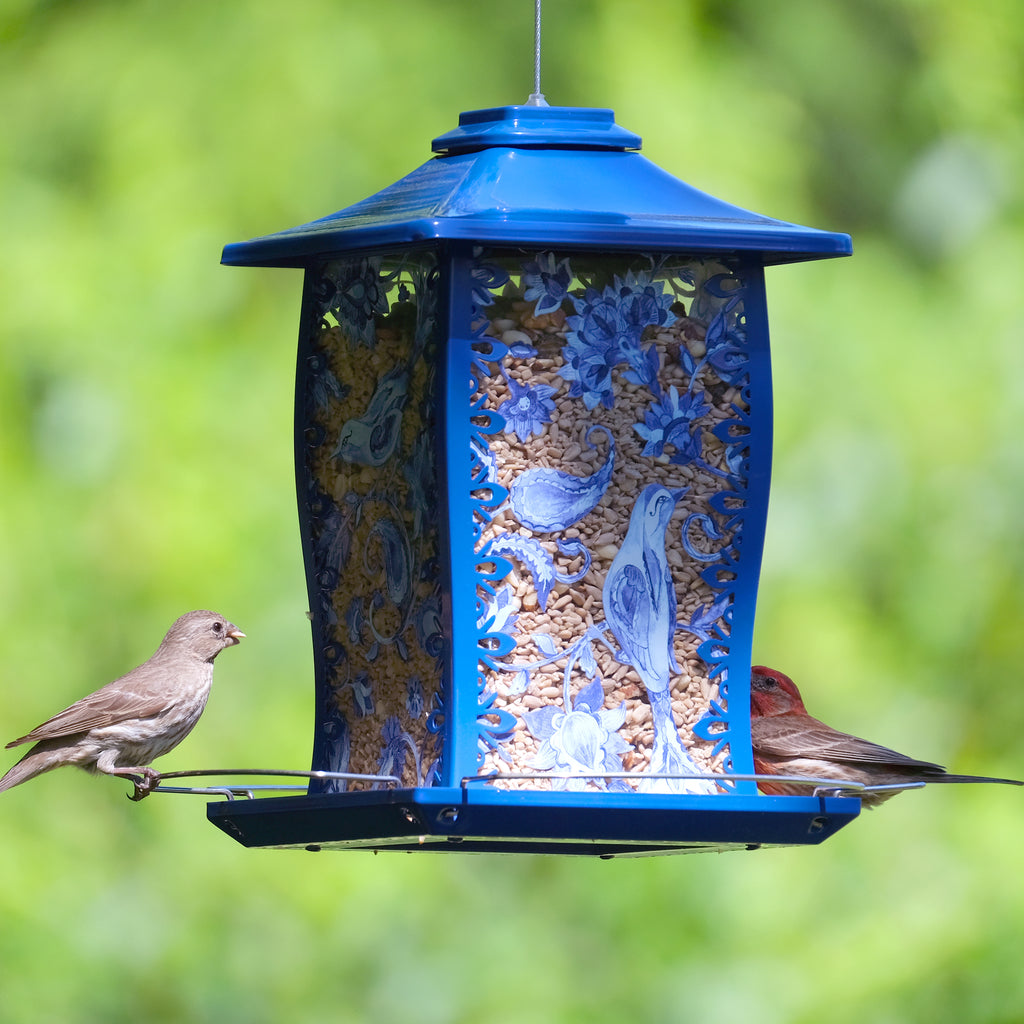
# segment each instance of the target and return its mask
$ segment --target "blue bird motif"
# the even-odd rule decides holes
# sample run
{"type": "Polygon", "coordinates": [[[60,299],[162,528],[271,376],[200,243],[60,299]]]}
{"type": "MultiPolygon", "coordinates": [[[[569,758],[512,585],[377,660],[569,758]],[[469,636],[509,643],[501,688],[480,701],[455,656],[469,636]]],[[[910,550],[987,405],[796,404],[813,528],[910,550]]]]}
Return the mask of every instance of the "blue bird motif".
{"type": "MultiPolygon", "coordinates": [[[[620,647],[619,660],[633,665],[648,693],[654,725],[654,742],[649,773],[688,775],[701,773],[682,744],[672,716],[670,682],[672,673],[680,671],[673,649],[673,637],[676,627],[676,596],[665,550],[665,535],[674,507],[687,489],[671,490],[657,483],[644,487],[633,509],[626,536],[606,575],[602,596],[606,621],[620,647]]],[[[706,780],[651,780],[642,787],[648,791],[716,792],[714,784],[706,780]]]]}
{"type": "Polygon", "coordinates": [[[402,413],[408,399],[409,370],[401,365],[389,371],[378,383],[365,412],[361,417],[347,420],[343,426],[333,456],[346,462],[376,467],[382,465],[393,453],[399,441],[402,413]]]}

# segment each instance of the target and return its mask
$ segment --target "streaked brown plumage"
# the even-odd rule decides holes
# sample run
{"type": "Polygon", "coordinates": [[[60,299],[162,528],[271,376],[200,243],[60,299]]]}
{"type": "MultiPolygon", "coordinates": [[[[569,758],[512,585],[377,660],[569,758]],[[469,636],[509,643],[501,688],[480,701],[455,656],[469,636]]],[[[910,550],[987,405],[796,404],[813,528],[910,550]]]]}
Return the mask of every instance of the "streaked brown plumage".
{"type": "MultiPolygon", "coordinates": [[[[890,749],[833,729],[808,714],[798,689],[787,675],[763,666],[753,666],[751,677],[751,736],[755,771],[760,774],[801,776],[874,786],[913,783],[996,783],[1024,785],[1020,780],[949,774],[941,765],[917,760],[890,749]]],[[[796,783],[758,781],[762,793],[781,795],[806,795],[813,792],[813,787],[796,783]]],[[[875,807],[900,791],[899,790],[859,793],[863,806],[875,807]]]]}
{"type": "Polygon", "coordinates": [[[157,650],[146,662],[55,715],[29,733],[7,744],[8,748],[31,742],[35,745],[0,780],[0,792],[62,765],[76,765],[88,771],[127,777],[136,785],[135,800],[146,796],[160,777],[148,764],[172,749],[190,732],[205,708],[212,682],[214,659],[222,650],[239,642],[245,635],[227,619],[211,611],[199,610],[182,615],[170,628],[157,650]]]}

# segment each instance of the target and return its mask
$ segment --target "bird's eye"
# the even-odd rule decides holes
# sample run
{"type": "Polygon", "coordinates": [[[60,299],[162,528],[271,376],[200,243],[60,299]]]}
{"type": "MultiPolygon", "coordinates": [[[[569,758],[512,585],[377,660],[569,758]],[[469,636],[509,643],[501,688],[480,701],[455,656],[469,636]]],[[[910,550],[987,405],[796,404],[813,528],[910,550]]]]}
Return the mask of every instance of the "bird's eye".
{"type": "Polygon", "coordinates": [[[219,621],[215,621],[212,627],[214,631],[218,633],[222,631],[224,627],[223,623],[219,621]]]}

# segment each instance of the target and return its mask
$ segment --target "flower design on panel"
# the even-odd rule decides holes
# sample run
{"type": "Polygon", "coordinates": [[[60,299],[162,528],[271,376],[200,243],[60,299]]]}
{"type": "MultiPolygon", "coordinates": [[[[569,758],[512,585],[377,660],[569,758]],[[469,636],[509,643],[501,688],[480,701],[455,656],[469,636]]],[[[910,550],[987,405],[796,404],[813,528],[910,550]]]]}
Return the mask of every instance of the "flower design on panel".
{"type": "Polygon", "coordinates": [[[482,771],[552,777],[549,781],[509,779],[503,786],[717,793],[715,782],[697,776],[729,770],[727,684],[725,668],[745,503],[749,442],[749,385],[742,275],[722,261],[669,256],[605,257],[585,254],[480,252],[473,267],[475,352],[474,367],[474,487],[490,496],[478,509],[477,556],[491,570],[479,587],[481,721],[493,725],[491,738],[480,746],[482,771]]]}
{"type": "MultiPolygon", "coordinates": [[[[319,652],[317,681],[321,729],[314,753],[314,767],[336,771],[397,776],[407,785],[432,784],[439,764],[441,716],[429,710],[441,706],[445,638],[442,634],[438,523],[436,514],[436,269],[433,255],[397,255],[346,259],[324,265],[313,283],[309,327],[304,333],[299,375],[300,405],[305,422],[305,512],[312,541],[309,553],[314,637],[319,652]]],[[[343,791],[343,780],[324,780],[320,791],[343,791]]]]}

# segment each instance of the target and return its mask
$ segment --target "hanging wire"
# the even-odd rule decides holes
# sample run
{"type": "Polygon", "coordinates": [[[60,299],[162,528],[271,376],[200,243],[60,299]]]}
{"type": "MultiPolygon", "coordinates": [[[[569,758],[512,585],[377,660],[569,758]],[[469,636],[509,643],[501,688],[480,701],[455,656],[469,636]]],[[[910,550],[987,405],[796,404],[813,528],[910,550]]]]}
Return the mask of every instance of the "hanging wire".
{"type": "Polygon", "coordinates": [[[543,107],[549,106],[541,90],[541,12],[542,0],[535,0],[534,64],[534,89],[528,98],[526,105],[543,107]]]}

